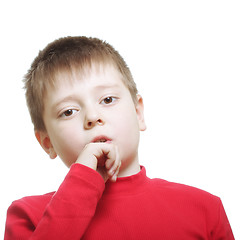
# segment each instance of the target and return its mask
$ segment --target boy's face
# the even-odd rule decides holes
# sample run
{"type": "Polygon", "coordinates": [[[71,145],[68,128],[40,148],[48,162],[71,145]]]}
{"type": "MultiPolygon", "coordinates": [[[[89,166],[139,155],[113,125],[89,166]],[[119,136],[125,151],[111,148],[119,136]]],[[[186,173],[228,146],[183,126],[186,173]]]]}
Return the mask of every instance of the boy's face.
{"type": "Polygon", "coordinates": [[[46,132],[40,134],[37,132],[38,139],[45,150],[52,158],[59,156],[68,167],[75,162],[85,145],[98,139],[103,139],[108,140],[117,145],[122,163],[122,167],[127,166],[134,162],[138,162],[138,157],[137,153],[139,138],[139,130],[145,130],[145,125],[143,117],[143,107],[142,98],[138,95],[138,101],[135,105],[128,89],[121,80],[121,74],[111,65],[105,65],[98,68],[94,65],[83,75],[75,70],[72,75],[66,72],[60,73],[57,78],[57,87],[48,89],[46,97],[44,100],[44,112],[43,117],[46,128],[46,132]]]}

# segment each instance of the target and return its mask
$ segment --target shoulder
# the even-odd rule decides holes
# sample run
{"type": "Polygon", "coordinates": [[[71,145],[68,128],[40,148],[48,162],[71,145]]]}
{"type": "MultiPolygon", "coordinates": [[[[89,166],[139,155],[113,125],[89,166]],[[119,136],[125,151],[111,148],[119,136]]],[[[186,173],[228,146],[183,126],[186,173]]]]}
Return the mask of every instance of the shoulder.
{"type": "Polygon", "coordinates": [[[230,236],[225,239],[233,239],[230,225],[221,200],[219,197],[201,189],[187,185],[178,183],[171,182],[161,179],[148,179],[148,192],[150,196],[152,204],[157,211],[162,213],[163,209],[167,217],[171,216],[171,221],[179,219],[180,220],[179,224],[183,223],[190,228],[194,229],[198,228],[200,232],[206,231],[209,235],[214,236],[214,239],[220,239],[220,236],[230,236]]]}
{"type": "Polygon", "coordinates": [[[51,192],[43,195],[27,196],[17,200],[13,201],[12,203],[8,209],[8,215],[13,215],[18,216],[22,218],[27,218],[32,219],[33,222],[38,220],[38,219],[42,217],[44,211],[47,205],[50,201],[55,192],[51,192]]]}
{"type": "MultiPolygon", "coordinates": [[[[208,192],[201,189],[183,184],[171,182],[165,180],[159,179],[149,179],[150,190],[151,194],[157,203],[161,203],[162,207],[163,205],[165,209],[170,209],[179,215],[184,216],[196,222],[203,221],[201,222],[206,222],[207,226],[214,226],[216,227],[219,221],[221,212],[225,214],[223,206],[220,198],[208,192]]],[[[224,224],[228,221],[224,220],[224,224]]]]}
{"type": "Polygon", "coordinates": [[[38,208],[39,206],[47,204],[50,200],[54,194],[56,192],[50,192],[52,193],[47,193],[42,195],[38,195],[28,196],[22,198],[14,201],[12,204],[13,205],[26,205],[30,207],[36,207],[38,208]]]}
{"type": "Polygon", "coordinates": [[[164,190],[168,192],[172,192],[172,193],[176,192],[176,193],[180,192],[188,194],[195,194],[199,195],[217,197],[206,191],[196,187],[180,183],[173,182],[158,178],[154,178],[152,179],[148,178],[149,180],[150,185],[155,188],[158,188],[164,190]]]}
{"type": "Polygon", "coordinates": [[[181,204],[181,203],[185,203],[190,205],[194,205],[203,208],[208,209],[217,208],[222,204],[220,198],[204,190],[191,186],[179,183],[177,183],[155,178],[156,179],[149,179],[149,183],[150,187],[154,192],[159,194],[163,198],[165,198],[171,202],[172,201],[176,201],[181,204]]]}

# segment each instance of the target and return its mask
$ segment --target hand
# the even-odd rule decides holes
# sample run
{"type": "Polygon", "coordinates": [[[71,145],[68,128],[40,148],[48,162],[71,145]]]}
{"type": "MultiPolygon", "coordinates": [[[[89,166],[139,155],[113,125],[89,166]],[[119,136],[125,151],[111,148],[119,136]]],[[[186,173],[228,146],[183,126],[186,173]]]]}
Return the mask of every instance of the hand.
{"type": "Polygon", "coordinates": [[[118,151],[117,146],[112,143],[88,143],[84,148],[78,158],[76,162],[82,164],[95,170],[99,172],[103,178],[105,182],[109,179],[113,182],[115,182],[117,178],[121,164],[118,151]]]}

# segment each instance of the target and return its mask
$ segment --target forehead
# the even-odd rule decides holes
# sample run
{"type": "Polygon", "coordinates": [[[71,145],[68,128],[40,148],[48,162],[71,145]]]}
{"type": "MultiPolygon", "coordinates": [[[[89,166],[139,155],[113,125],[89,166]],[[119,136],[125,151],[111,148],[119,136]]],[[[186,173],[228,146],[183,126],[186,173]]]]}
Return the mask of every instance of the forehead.
{"type": "Polygon", "coordinates": [[[97,64],[95,63],[90,66],[86,65],[85,67],[79,69],[77,66],[70,68],[72,69],[64,70],[60,70],[54,74],[54,78],[53,83],[51,87],[53,88],[52,90],[60,88],[65,85],[72,85],[77,82],[81,81],[82,83],[94,85],[111,85],[115,84],[124,85],[123,77],[119,70],[112,64],[97,64]]]}
{"type": "Polygon", "coordinates": [[[122,74],[120,72],[113,64],[92,64],[91,66],[87,66],[83,68],[72,67],[70,71],[69,69],[56,72],[51,82],[47,88],[45,92],[45,96],[44,105],[46,104],[46,99],[51,99],[58,98],[61,94],[61,96],[66,95],[71,93],[69,92],[76,92],[81,93],[78,91],[93,91],[96,93],[101,90],[112,89],[118,90],[122,89],[128,90],[128,87],[125,85],[122,74]]]}

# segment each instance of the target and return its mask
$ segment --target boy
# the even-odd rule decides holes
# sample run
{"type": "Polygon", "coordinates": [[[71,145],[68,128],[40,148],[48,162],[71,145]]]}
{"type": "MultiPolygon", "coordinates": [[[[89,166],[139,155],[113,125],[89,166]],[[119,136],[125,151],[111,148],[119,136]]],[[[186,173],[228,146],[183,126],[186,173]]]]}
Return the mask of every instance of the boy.
{"type": "Polygon", "coordinates": [[[9,208],[6,222],[5,239],[72,239],[175,239],[234,239],[230,226],[220,199],[210,194],[198,189],[157,179],[147,179],[145,168],[139,165],[138,156],[139,131],[145,130],[142,98],[138,93],[130,72],[122,57],[108,44],[98,39],[82,37],[67,37],[55,41],[47,46],[34,61],[25,79],[26,96],[37,139],[50,158],[54,158],[58,155],[70,169],[66,177],[56,192],[40,196],[26,197],[14,202],[9,208]]]}

